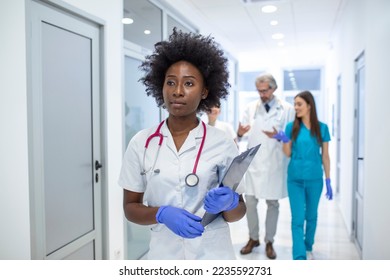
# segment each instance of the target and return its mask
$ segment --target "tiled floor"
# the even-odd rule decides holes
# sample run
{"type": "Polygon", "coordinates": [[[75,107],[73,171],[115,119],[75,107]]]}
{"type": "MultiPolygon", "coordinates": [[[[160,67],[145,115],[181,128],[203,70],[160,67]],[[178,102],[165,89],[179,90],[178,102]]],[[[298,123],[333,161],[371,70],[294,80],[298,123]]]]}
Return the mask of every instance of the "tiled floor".
{"type": "MultiPolygon", "coordinates": [[[[359,260],[360,257],[355,245],[350,239],[343,220],[338,209],[337,200],[328,201],[323,197],[320,202],[316,235],[315,242],[313,249],[314,258],[320,260],[359,260]]],[[[253,250],[251,254],[245,255],[241,255],[239,251],[245,245],[248,240],[248,233],[246,217],[237,222],[230,224],[232,239],[236,253],[237,259],[260,260],[268,259],[265,254],[264,233],[264,221],[266,205],[264,200],[260,200],[258,207],[260,222],[260,239],[261,245],[253,250]]],[[[274,248],[277,254],[277,260],[291,260],[292,256],[291,252],[292,248],[290,222],[290,211],[288,198],[280,200],[280,212],[277,232],[274,243],[274,248]]]]}

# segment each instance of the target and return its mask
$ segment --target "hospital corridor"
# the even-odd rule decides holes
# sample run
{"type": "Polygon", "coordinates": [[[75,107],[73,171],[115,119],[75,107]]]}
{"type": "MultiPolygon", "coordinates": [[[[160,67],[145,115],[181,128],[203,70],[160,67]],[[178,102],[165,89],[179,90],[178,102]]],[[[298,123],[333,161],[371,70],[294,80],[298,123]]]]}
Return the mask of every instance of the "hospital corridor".
{"type": "MultiPolygon", "coordinates": [[[[314,260],[360,260],[361,258],[356,246],[349,236],[344,222],[340,214],[337,203],[337,198],[333,201],[327,201],[324,196],[321,199],[319,208],[317,230],[313,253],[314,260]]],[[[252,253],[245,255],[240,254],[240,250],[246,243],[248,239],[248,229],[246,217],[236,222],[230,224],[232,241],[237,260],[268,260],[265,252],[264,231],[264,224],[266,205],[264,200],[260,200],[258,206],[260,229],[260,246],[253,249],[252,253]]],[[[277,256],[276,260],[292,260],[291,220],[289,204],[288,198],[280,200],[280,209],[277,231],[274,242],[274,246],[277,256]]],[[[139,259],[145,259],[144,255],[139,259]]]]}
{"type": "MultiPolygon", "coordinates": [[[[223,256],[227,258],[235,255],[238,260],[267,260],[265,236],[266,201],[262,198],[258,204],[260,245],[247,255],[239,252],[248,242],[249,234],[246,216],[229,224],[234,253],[222,245],[228,238],[228,222],[244,215],[244,205],[237,190],[223,188],[232,200],[223,201],[214,208],[212,202],[225,194],[209,186],[219,185],[229,164],[238,153],[260,144],[272,151],[250,172],[251,188],[259,179],[263,163],[268,164],[265,182],[269,177],[279,182],[290,182],[297,194],[291,200],[300,222],[295,221],[294,242],[299,238],[301,217],[315,216],[321,181],[324,185],[319,204],[318,220],[313,249],[313,259],[321,260],[390,260],[390,190],[389,186],[390,130],[389,122],[390,0],[28,0],[0,0],[0,260],[146,260],[149,248],[169,243],[157,242],[162,235],[177,246],[163,256],[177,256],[187,244],[191,256],[223,256]],[[209,245],[203,254],[192,237],[207,233],[198,223],[184,235],[169,218],[190,216],[194,223],[204,213],[206,204],[227,215],[214,222],[215,231],[203,239],[209,245]],[[293,148],[298,162],[291,171],[283,168],[293,148]],[[301,181],[313,188],[306,197],[299,189],[301,181]],[[175,53],[172,60],[153,55],[158,51],[175,53]],[[219,112],[213,122],[208,123],[207,109],[219,112]],[[231,140],[218,130],[217,123],[230,130],[231,140]],[[254,141],[248,124],[262,132],[254,141]],[[309,93],[310,101],[298,103],[302,93],[309,93]],[[328,200],[324,192],[333,187],[333,200],[328,200]],[[291,148],[303,130],[305,140],[291,148]],[[216,231],[224,237],[213,243],[216,231]],[[266,82],[258,80],[260,76],[273,77],[266,82]],[[168,207],[168,218],[159,218],[168,207]],[[186,102],[173,100],[182,96],[186,102]],[[203,67],[195,64],[203,59],[203,67]],[[197,82],[182,82],[192,78],[197,82]],[[294,128],[292,124],[299,112],[294,128]]],[[[293,260],[290,198],[281,199],[275,239],[267,244],[275,247],[276,260],[293,260]]],[[[305,251],[310,252],[310,245],[300,243],[300,259],[305,259],[305,251]]],[[[283,184],[274,183],[272,191],[286,192],[283,184]]],[[[155,250],[157,257],[164,250],[155,250]]]]}
{"type": "MultiPolygon", "coordinates": [[[[317,232],[313,249],[313,254],[314,260],[357,260],[361,259],[355,245],[348,234],[347,230],[337,205],[337,198],[333,201],[327,201],[323,195],[320,201],[318,216],[317,232]]],[[[269,260],[265,254],[264,229],[264,223],[266,207],[265,200],[260,200],[258,206],[260,229],[260,246],[253,249],[252,253],[245,255],[240,254],[240,250],[246,243],[248,239],[248,230],[246,217],[237,222],[231,224],[232,240],[235,250],[237,259],[242,260],[269,260]]],[[[291,217],[288,198],[280,200],[280,210],[276,236],[275,237],[274,246],[277,256],[277,260],[292,260],[291,217]]]]}

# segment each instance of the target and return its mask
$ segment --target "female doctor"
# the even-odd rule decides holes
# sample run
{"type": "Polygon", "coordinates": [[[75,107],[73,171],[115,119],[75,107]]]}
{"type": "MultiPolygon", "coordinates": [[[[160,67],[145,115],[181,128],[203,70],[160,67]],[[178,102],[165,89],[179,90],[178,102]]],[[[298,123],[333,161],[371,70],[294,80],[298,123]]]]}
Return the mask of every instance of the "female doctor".
{"type": "Polygon", "coordinates": [[[318,207],[323,187],[323,173],[325,173],[326,196],[330,201],[333,197],[333,193],[330,178],[330,161],[328,149],[328,145],[330,140],[330,135],[328,127],[325,123],[319,121],[317,115],[314,97],[309,91],[304,91],[297,94],[294,99],[294,105],[296,112],[296,116],[294,121],[287,124],[285,131],[281,130],[272,137],[283,142],[283,151],[290,159],[287,176],[287,182],[291,213],[291,225],[293,244],[292,254],[294,260],[314,259],[312,251],[314,243],[318,214],[318,207]]]}
{"type": "Polygon", "coordinates": [[[228,81],[227,60],[213,38],[191,33],[184,33],[175,29],[168,40],[157,43],[153,54],[147,57],[140,67],[146,73],[141,80],[146,87],[146,93],[156,99],[157,105],[166,108],[169,114],[168,118],[155,127],[141,131],[131,139],[124,157],[118,185],[124,187],[124,212],[127,219],[132,222],[143,225],[151,225],[151,240],[149,246],[148,259],[235,259],[228,223],[236,221],[245,216],[246,208],[241,194],[243,190],[235,192],[224,186],[218,187],[221,177],[238,152],[235,142],[226,136],[224,132],[203,123],[196,115],[201,111],[209,111],[214,105],[220,105],[220,98],[226,98],[229,85],[228,81]],[[223,214],[204,228],[200,221],[205,211],[223,214]]]}

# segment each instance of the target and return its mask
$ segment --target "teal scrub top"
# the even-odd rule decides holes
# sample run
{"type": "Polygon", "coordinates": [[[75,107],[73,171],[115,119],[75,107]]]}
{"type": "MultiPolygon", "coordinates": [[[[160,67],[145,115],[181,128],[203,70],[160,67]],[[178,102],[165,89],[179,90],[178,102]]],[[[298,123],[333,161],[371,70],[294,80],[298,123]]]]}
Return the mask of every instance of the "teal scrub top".
{"type": "MultiPolygon", "coordinates": [[[[288,180],[314,180],[323,178],[323,171],[322,162],[321,147],[316,138],[310,134],[310,130],[301,122],[299,132],[296,140],[292,142],[292,146],[291,157],[288,168],[288,180]]],[[[323,142],[330,142],[330,137],[329,130],[327,125],[321,122],[319,123],[321,136],[323,142]]],[[[291,140],[292,136],[292,132],[293,122],[289,122],[286,127],[286,134],[291,140]]]]}

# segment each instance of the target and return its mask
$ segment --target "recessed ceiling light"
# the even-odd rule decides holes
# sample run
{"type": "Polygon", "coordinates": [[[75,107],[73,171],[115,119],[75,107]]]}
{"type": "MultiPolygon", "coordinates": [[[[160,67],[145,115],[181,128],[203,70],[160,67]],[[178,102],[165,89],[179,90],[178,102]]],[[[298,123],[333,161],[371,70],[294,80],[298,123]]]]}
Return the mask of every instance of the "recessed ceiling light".
{"type": "Polygon", "coordinates": [[[265,5],[267,6],[263,6],[261,9],[263,13],[272,13],[276,11],[277,9],[277,7],[273,5],[265,5]]]}
{"type": "Polygon", "coordinates": [[[125,18],[122,19],[122,23],[125,24],[131,24],[135,21],[133,19],[125,17],[125,18]]]}
{"type": "Polygon", "coordinates": [[[272,39],[279,40],[284,38],[284,34],[280,33],[276,33],[272,35],[272,39]]]}
{"type": "Polygon", "coordinates": [[[271,22],[270,20],[270,25],[274,26],[277,25],[278,25],[278,21],[276,20],[272,20],[271,22]]]}
{"type": "Polygon", "coordinates": [[[145,31],[144,29],[144,34],[148,35],[151,34],[151,31],[146,29],[145,31]]]}

